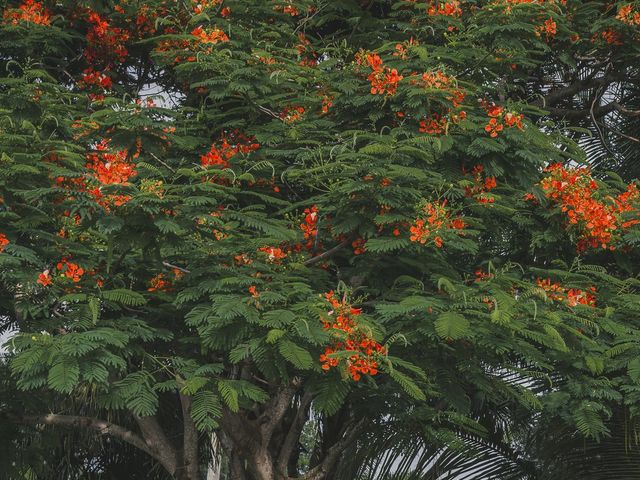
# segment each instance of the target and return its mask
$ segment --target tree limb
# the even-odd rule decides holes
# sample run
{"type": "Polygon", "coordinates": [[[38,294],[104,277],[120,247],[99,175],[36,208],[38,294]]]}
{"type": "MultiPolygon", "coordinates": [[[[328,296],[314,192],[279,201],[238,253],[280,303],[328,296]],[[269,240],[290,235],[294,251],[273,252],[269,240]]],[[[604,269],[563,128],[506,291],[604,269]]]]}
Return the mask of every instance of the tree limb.
{"type": "Polygon", "coordinates": [[[178,458],[176,450],[171,444],[157,420],[156,416],[148,416],[142,417],[133,415],[143,435],[144,440],[149,449],[154,452],[156,457],[171,474],[175,473],[177,468],[178,458]]]}
{"type": "Polygon", "coordinates": [[[363,429],[365,423],[365,419],[361,419],[358,423],[351,427],[348,427],[340,440],[330,447],[322,462],[310,470],[299,479],[303,480],[324,480],[328,474],[335,465],[346,447],[353,442],[363,429]]]}
{"type": "Polygon", "coordinates": [[[300,378],[295,378],[291,385],[281,388],[273,399],[269,402],[268,406],[262,414],[259,419],[263,445],[268,446],[275,429],[282,420],[300,384],[300,378]]]}
{"type": "Polygon", "coordinates": [[[351,243],[350,239],[346,239],[340,243],[329,250],[326,251],[321,254],[310,259],[305,261],[303,265],[308,266],[317,263],[329,258],[342,249],[351,243]]]}
{"type": "Polygon", "coordinates": [[[30,424],[34,425],[41,424],[53,426],[58,426],[74,428],[82,428],[96,431],[101,435],[108,435],[126,442],[135,447],[141,450],[160,461],[156,454],[139,435],[128,429],[119,425],[103,420],[85,416],[63,415],[50,413],[45,415],[35,415],[11,417],[8,418],[16,423],[30,424]]]}
{"type": "Polygon", "coordinates": [[[284,475],[288,464],[289,459],[297,442],[299,441],[300,435],[308,414],[308,410],[313,397],[310,392],[305,392],[301,399],[296,413],[281,447],[276,463],[276,467],[278,472],[284,475]]]}

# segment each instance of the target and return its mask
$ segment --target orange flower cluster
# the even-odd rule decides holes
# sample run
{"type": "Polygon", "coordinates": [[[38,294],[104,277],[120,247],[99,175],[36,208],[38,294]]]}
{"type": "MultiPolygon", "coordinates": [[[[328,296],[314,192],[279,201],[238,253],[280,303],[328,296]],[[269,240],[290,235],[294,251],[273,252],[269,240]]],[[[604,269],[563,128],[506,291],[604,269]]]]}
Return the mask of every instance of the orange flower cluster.
{"type": "Polygon", "coordinates": [[[355,381],[360,380],[362,375],[376,375],[378,371],[378,357],[386,353],[386,349],[358,327],[356,319],[361,313],[361,309],[355,308],[343,301],[337,299],[332,290],[324,295],[332,308],[325,318],[321,318],[325,329],[332,331],[336,338],[332,345],[326,347],[324,352],[320,357],[323,369],[328,370],[339,365],[340,359],[330,357],[331,354],[342,351],[348,351],[353,353],[346,359],[346,366],[351,377],[355,381]]]}
{"type": "Polygon", "coordinates": [[[418,83],[427,88],[447,91],[450,95],[447,100],[451,101],[454,107],[460,106],[464,100],[466,93],[456,87],[456,81],[454,77],[448,76],[441,71],[437,71],[435,72],[427,72],[423,73],[419,81],[413,81],[412,83],[418,83]]]}
{"type": "Polygon", "coordinates": [[[466,118],[466,111],[460,111],[457,113],[452,113],[451,111],[446,115],[442,116],[436,113],[430,116],[420,120],[418,130],[422,133],[439,135],[443,133],[447,135],[450,124],[457,124],[466,118]]]}
{"type": "Polygon", "coordinates": [[[366,53],[359,52],[356,56],[356,60],[359,66],[365,64],[372,70],[367,78],[371,84],[371,94],[389,95],[395,95],[398,84],[404,77],[399,75],[396,69],[391,69],[383,65],[382,59],[375,53],[366,53]]]}
{"type": "Polygon", "coordinates": [[[88,63],[93,64],[103,63],[107,65],[113,64],[117,62],[121,63],[126,60],[128,53],[125,43],[129,40],[129,33],[125,30],[116,27],[112,27],[107,20],[103,19],[98,13],[91,11],[88,16],[88,20],[90,27],[86,36],[87,42],[87,46],[84,51],[85,58],[88,63]]]}
{"type": "Polygon", "coordinates": [[[557,26],[555,21],[551,18],[549,18],[541,25],[535,27],[535,33],[539,38],[543,34],[545,34],[547,41],[551,40],[555,36],[557,32],[557,26]]]}
{"type": "Polygon", "coordinates": [[[566,0],[502,0],[506,3],[511,4],[509,5],[526,4],[532,4],[530,3],[542,4],[546,3],[549,4],[553,4],[557,2],[563,5],[566,5],[566,0]]]}
{"type": "Polygon", "coordinates": [[[257,250],[266,254],[268,262],[277,264],[281,263],[281,260],[287,257],[287,253],[280,248],[274,247],[262,247],[257,250]]]}
{"type": "Polygon", "coordinates": [[[288,4],[282,5],[277,5],[273,7],[273,10],[287,14],[293,17],[298,16],[299,12],[296,6],[292,5],[291,2],[286,3],[288,4]]]}
{"type": "Polygon", "coordinates": [[[640,9],[634,11],[633,5],[629,4],[620,7],[616,16],[616,19],[628,25],[633,26],[640,26],[640,9]]]}
{"type": "Polygon", "coordinates": [[[522,120],[524,115],[513,112],[505,112],[503,107],[492,104],[485,103],[484,106],[490,119],[484,130],[493,138],[497,137],[499,133],[503,130],[505,126],[509,128],[516,127],[521,131],[523,128],[522,120]]]}
{"type": "Polygon", "coordinates": [[[48,269],[39,274],[38,278],[37,283],[45,287],[51,285],[52,283],[52,278],[51,278],[49,270],[48,269]]]}
{"type": "Polygon", "coordinates": [[[94,101],[99,100],[103,100],[104,96],[103,92],[112,88],[112,82],[111,78],[104,74],[90,67],[84,70],[82,77],[77,82],[79,88],[88,90],[90,89],[101,93],[90,93],[89,98],[94,101]]]}
{"type": "Polygon", "coordinates": [[[318,209],[314,204],[313,206],[304,210],[305,217],[304,218],[304,222],[300,225],[300,229],[302,230],[306,243],[305,247],[309,250],[313,248],[314,243],[318,233],[317,227],[318,217],[318,209]]]}
{"type": "Polygon", "coordinates": [[[479,269],[474,272],[475,276],[475,282],[479,283],[480,282],[493,278],[496,276],[492,273],[484,272],[483,270],[479,269]]]}
{"type": "Polygon", "coordinates": [[[438,135],[443,133],[447,131],[448,125],[448,120],[446,117],[442,117],[438,114],[433,114],[432,116],[424,119],[419,122],[419,130],[421,133],[434,134],[438,135]]]}
{"type": "Polygon", "coordinates": [[[15,25],[20,21],[28,22],[41,25],[50,25],[51,17],[49,11],[45,8],[41,2],[37,2],[34,0],[25,0],[17,9],[7,9],[4,13],[3,18],[15,25]]]}
{"type": "Polygon", "coordinates": [[[329,112],[329,108],[333,106],[333,102],[334,98],[333,96],[325,95],[323,97],[322,106],[321,110],[323,114],[327,114],[329,112]]]}
{"type": "Polygon", "coordinates": [[[57,265],[57,269],[66,277],[73,280],[76,283],[80,281],[85,272],[84,270],[75,263],[69,262],[67,258],[63,258],[57,265]]]}
{"type": "Polygon", "coordinates": [[[433,243],[440,249],[443,245],[443,241],[440,234],[444,229],[461,230],[466,226],[464,222],[461,218],[450,219],[451,213],[446,207],[446,200],[441,203],[436,201],[428,203],[423,207],[424,218],[418,218],[410,228],[410,240],[424,245],[429,241],[433,240],[433,243]]]}
{"type": "Polygon", "coordinates": [[[419,45],[419,42],[412,37],[407,41],[400,43],[396,44],[395,49],[396,51],[391,55],[397,56],[404,60],[408,59],[408,51],[411,47],[419,45]]]}
{"type": "Polygon", "coordinates": [[[591,38],[593,44],[599,40],[604,40],[607,44],[611,45],[615,45],[619,46],[624,44],[620,33],[612,29],[607,29],[600,32],[594,34],[591,38]]]}
{"type": "Polygon", "coordinates": [[[200,14],[207,10],[212,8],[220,4],[223,0],[197,0],[199,1],[194,1],[193,10],[195,14],[200,14]]]}
{"type": "Polygon", "coordinates": [[[192,36],[196,37],[196,42],[200,44],[216,44],[220,42],[228,42],[229,40],[228,36],[221,29],[215,28],[209,31],[205,30],[202,26],[197,26],[191,33],[192,36]]]}
{"type": "Polygon", "coordinates": [[[168,280],[164,274],[160,273],[155,276],[148,281],[150,285],[147,290],[150,292],[159,291],[167,292],[171,290],[172,285],[170,280],[168,280]]]}
{"type": "Polygon", "coordinates": [[[4,233],[0,233],[0,253],[2,253],[6,245],[8,245],[10,242],[4,233]]]}
{"type": "Polygon", "coordinates": [[[579,304],[592,307],[596,307],[596,299],[594,295],[597,289],[593,286],[589,288],[589,291],[584,291],[580,289],[566,289],[558,283],[552,283],[549,277],[545,280],[538,278],[536,282],[538,286],[545,290],[549,299],[567,304],[569,307],[573,307],[579,304]]]}
{"type": "Polygon", "coordinates": [[[95,151],[86,155],[89,162],[86,167],[93,172],[92,175],[101,185],[116,184],[126,184],[131,177],[138,173],[134,170],[135,165],[127,161],[128,150],[121,150],[114,153],[108,153],[109,143],[109,139],[104,139],[95,146],[95,151]]]}
{"type": "Polygon", "coordinates": [[[437,0],[434,2],[432,2],[427,11],[429,16],[434,16],[438,15],[445,16],[459,17],[462,15],[462,11],[460,7],[460,2],[457,0],[437,0]]]}
{"type": "Polygon", "coordinates": [[[493,3],[496,5],[505,5],[506,3],[505,13],[511,13],[513,5],[528,4],[554,4],[558,3],[562,5],[566,5],[566,0],[497,0],[493,3]]]}
{"type": "Polygon", "coordinates": [[[112,82],[111,78],[104,74],[90,67],[85,69],[83,73],[82,78],[78,81],[78,85],[82,88],[88,88],[93,86],[101,88],[105,90],[110,90],[112,86],[112,82]]]}
{"type": "Polygon", "coordinates": [[[218,165],[224,168],[228,168],[230,160],[239,153],[246,154],[259,149],[260,145],[256,143],[254,137],[249,137],[236,130],[227,134],[223,134],[218,142],[213,144],[208,152],[200,157],[201,165],[206,168],[211,166],[218,165]]]}
{"type": "MultiPolygon", "coordinates": [[[[86,166],[90,173],[89,177],[98,182],[98,186],[88,184],[85,178],[78,177],[68,178],[60,176],[55,179],[56,185],[61,188],[70,191],[86,192],[93,197],[95,201],[108,211],[111,206],[120,206],[129,201],[130,197],[126,195],[119,195],[115,194],[103,195],[100,186],[114,184],[126,184],[131,176],[136,175],[133,164],[127,161],[127,150],[111,153],[107,152],[109,140],[105,139],[95,145],[94,150],[86,155],[88,162],[86,166]]],[[[67,197],[73,200],[73,195],[67,197]]]]}
{"type": "Polygon", "coordinates": [[[285,123],[290,124],[300,120],[305,112],[305,108],[301,106],[295,106],[291,107],[285,107],[279,115],[279,118],[285,123]]]}
{"type": "Polygon", "coordinates": [[[640,202],[640,192],[635,184],[628,185],[627,191],[619,195],[607,205],[593,196],[598,190],[598,186],[586,168],[574,168],[568,169],[558,163],[544,169],[550,175],[541,180],[540,185],[547,197],[560,206],[563,212],[567,214],[569,224],[576,227],[580,235],[577,246],[579,252],[592,248],[615,249],[615,244],[619,239],[619,232],[633,225],[640,223],[638,219],[623,221],[621,213],[635,211],[633,203],[640,202]]]}
{"type": "Polygon", "coordinates": [[[471,174],[474,178],[475,185],[465,187],[465,195],[468,197],[475,197],[479,203],[494,203],[495,199],[491,194],[485,194],[496,187],[497,183],[495,177],[491,176],[486,176],[483,174],[484,170],[484,166],[478,164],[473,167],[471,174]]]}
{"type": "Polygon", "coordinates": [[[318,63],[318,54],[313,49],[311,43],[303,32],[299,32],[298,37],[299,43],[295,45],[295,47],[301,57],[300,64],[302,66],[312,67],[316,67],[318,63]]]}
{"type": "Polygon", "coordinates": [[[352,246],[354,255],[358,255],[363,254],[366,250],[365,239],[361,238],[357,238],[359,239],[354,240],[351,245],[352,246]]]}

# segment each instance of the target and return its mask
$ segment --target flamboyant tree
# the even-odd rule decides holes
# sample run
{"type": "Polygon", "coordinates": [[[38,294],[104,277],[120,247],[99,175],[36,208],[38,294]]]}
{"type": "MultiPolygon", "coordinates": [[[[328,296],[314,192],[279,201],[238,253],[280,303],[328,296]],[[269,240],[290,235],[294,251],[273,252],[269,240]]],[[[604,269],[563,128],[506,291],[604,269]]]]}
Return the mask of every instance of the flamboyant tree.
{"type": "MultiPolygon", "coordinates": [[[[407,441],[426,451],[487,441],[507,447],[509,419],[538,415],[596,440],[608,433],[606,421],[617,407],[635,418],[640,385],[637,255],[640,192],[635,184],[590,170],[567,120],[589,116],[596,122],[609,113],[629,114],[627,93],[604,105],[606,87],[636,78],[640,7],[627,2],[527,1],[188,1],[56,2],[2,1],[0,37],[0,317],[16,332],[7,344],[12,378],[21,393],[0,402],[1,419],[14,430],[29,425],[74,428],[129,444],[179,480],[201,478],[212,433],[218,439],[233,478],[250,480],[355,478],[378,473],[385,454],[407,441]],[[588,108],[574,100],[598,88],[588,108]],[[313,439],[305,451],[300,438],[313,439]]],[[[525,459],[506,455],[500,460],[515,472],[525,459]]],[[[399,468],[429,468],[410,459],[399,468]]],[[[19,461],[9,474],[25,473],[19,461]]]]}

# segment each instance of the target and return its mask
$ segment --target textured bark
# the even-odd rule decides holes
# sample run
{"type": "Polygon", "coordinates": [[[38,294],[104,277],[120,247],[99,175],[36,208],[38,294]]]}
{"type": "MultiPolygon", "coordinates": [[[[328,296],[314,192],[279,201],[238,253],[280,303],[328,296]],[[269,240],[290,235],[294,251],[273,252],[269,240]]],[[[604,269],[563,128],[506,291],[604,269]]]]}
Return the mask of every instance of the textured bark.
{"type": "Polygon", "coordinates": [[[124,441],[145,452],[155,458],[154,454],[143,439],[135,433],[119,425],[107,421],[89,417],[53,414],[46,414],[48,415],[15,417],[10,419],[18,423],[22,423],[36,425],[40,424],[44,425],[59,426],[75,428],[82,428],[94,430],[102,435],[109,435],[124,441]]]}
{"type": "Polygon", "coordinates": [[[199,461],[198,454],[198,433],[195,424],[192,419],[191,414],[191,410],[192,402],[190,397],[185,395],[180,394],[180,400],[182,408],[183,426],[183,438],[182,459],[183,467],[186,472],[188,478],[194,480],[198,478],[199,461]]]}
{"type": "Polygon", "coordinates": [[[178,454],[168,439],[155,416],[140,417],[134,414],[134,417],[142,433],[145,442],[148,448],[154,453],[154,457],[161,463],[170,474],[176,476],[178,467],[178,454]]]}
{"type": "Polygon", "coordinates": [[[312,395],[307,391],[302,397],[292,422],[280,448],[276,464],[277,471],[284,476],[293,473],[289,467],[291,457],[298,442],[304,425],[308,417],[308,413],[312,398],[312,395]]]}

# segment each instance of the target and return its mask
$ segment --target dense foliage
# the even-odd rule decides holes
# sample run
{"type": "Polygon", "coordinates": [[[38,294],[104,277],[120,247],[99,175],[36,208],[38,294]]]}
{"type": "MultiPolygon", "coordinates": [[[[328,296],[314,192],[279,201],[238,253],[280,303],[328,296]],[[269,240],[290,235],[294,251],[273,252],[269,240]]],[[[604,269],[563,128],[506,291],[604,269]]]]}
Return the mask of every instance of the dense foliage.
{"type": "MultiPolygon", "coordinates": [[[[518,478],[546,474],[555,479],[561,466],[539,462],[523,431],[553,425],[559,438],[602,441],[612,434],[611,420],[623,416],[633,428],[640,394],[640,283],[637,279],[640,191],[632,179],[590,168],[581,145],[590,128],[632,136],[621,118],[639,116],[628,104],[638,78],[640,6],[637,2],[344,0],[251,1],[247,0],[81,2],[1,1],[0,50],[0,317],[12,335],[0,411],[5,442],[26,442],[2,464],[9,478],[57,478],[44,463],[43,437],[51,434],[56,451],[65,451],[64,427],[125,444],[159,478],[200,479],[210,457],[222,460],[230,478],[258,480],[406,477],[420,478],[436,465],[445,471],[469,467],[469,478],[518,478]]],[[[123,453],[105,454],[110,447],[87,442],[67,464],[69,479],[96,464],[95,476],[114,467],[123,453]]],[[[625,158],[623,149],[611,158],[617,168],[625,158]]]]}

